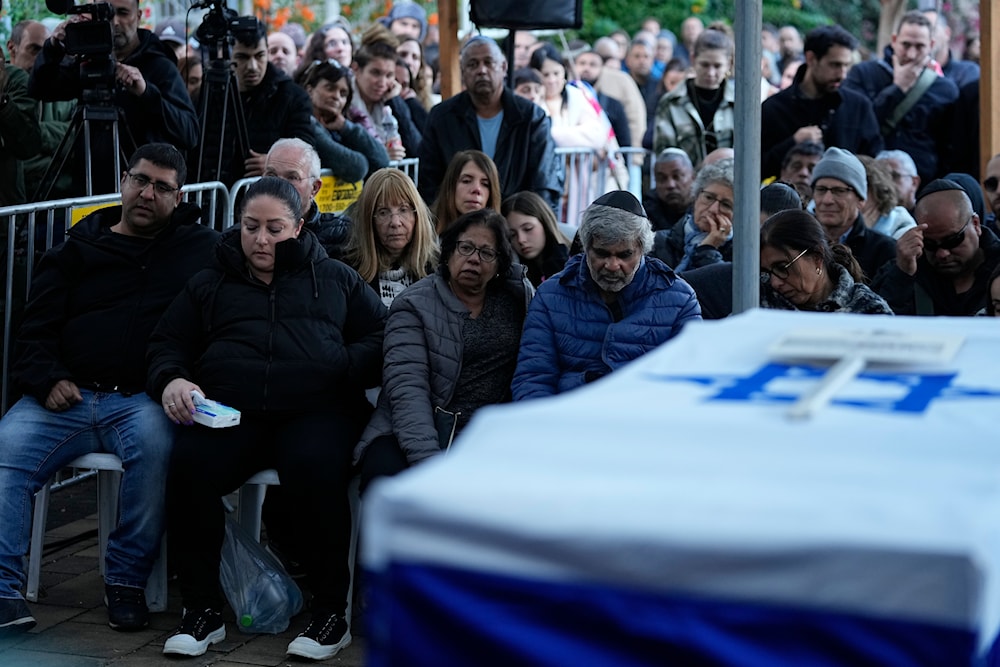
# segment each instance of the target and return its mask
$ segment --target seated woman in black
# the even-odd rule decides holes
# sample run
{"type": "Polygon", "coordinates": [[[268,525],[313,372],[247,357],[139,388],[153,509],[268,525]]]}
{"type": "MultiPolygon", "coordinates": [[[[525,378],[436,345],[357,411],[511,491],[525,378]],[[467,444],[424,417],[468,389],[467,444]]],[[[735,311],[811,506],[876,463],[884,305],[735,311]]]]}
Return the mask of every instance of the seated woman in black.
{"type": "Polygon", "coordinates": [[[288,647],[289,654],[315,659],[327,659],[352,641],[344,616],[349,585],[348,554],[351,526],[347,489],[351,474],[351,453],[371,412],[363,392],[380,381],[385,308],[373,290],[351,268],[326,256],[315,237],[303,227],[299,197],[290,182],[266,176],[247,190],[239,225],[226,232],[217,247],[216,264],[195,275],[165,313],[151,339],[148,355],[150,396],[159,396],[168,416],[180,425],[168,475],[168,529],[185,611],[180,629],[165,642],[164,654],[202,655],[210,645],[225,638],[219,582],[220,551],[224,535],[224,511],[219,498],[238,489],[254,472],[277,468],[286,497],[304,510],[289,517],[292,531],[310,536],[312,547],[301,554],[313,595],[311,623],[288,647]],[[194,392],[242,411],[239,426],[217,429],[193,424],[194,392]]]}

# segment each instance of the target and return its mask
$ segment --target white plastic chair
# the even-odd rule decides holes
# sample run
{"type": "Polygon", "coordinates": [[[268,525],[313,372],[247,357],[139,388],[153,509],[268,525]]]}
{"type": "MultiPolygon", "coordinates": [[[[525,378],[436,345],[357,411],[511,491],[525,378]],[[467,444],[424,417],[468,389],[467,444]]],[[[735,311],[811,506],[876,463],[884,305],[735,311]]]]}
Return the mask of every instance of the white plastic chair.
{"type": "MultiPolygon", "coordinates": [[[[107,453],[91,453],[80,457],[70,463],[67,467],[96,470],[98,474],[98,535],[100,552],[99,571],[103,577],[105,570],[105,558],[109,536],[117,523],[120,476],[123,471],[122,461],[116,455],[107,453]]],[[[43,554],[47,514],[49,503],[51,480],[35,496],[28,564],[26,598],[34,603],[38,598],[41,563],[43,554]]],[[[151,612],[161,612],[167,609],[167,588],[166,549],[165,540],[161,544],[161,553],[154,565],[145,590],[147,605],[151,612]]]]}

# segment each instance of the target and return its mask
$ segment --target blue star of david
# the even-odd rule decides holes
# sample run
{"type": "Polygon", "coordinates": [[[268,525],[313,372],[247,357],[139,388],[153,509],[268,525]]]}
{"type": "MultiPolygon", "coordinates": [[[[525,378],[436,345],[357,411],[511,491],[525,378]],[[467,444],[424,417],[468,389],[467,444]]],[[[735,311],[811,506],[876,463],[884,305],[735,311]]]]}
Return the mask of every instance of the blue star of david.
{"type": "MultiPolygon", "coordinates": [[[[924,413],[935,400],[1000,397],[1000,390],[988,388],[960,387],[952,384],[958,373],[941,373],[873,372],[860,373],[858,379],[894,385],[903,389],[903,394],[899,398],[863,399],[832,399],[831,404],[881,412],[924,413]]],[[[790,403],[799,399],[800,395],[768,388],[769,383],[782,379],[819,379],[827,369],[804,365],[769,363],[747,376],[727,375],[691,375],[647,374],[652,380],[668,382],[689,382],[712,388],[716,392],[703,400],[718,401],[768,403],[790,403]]]]}

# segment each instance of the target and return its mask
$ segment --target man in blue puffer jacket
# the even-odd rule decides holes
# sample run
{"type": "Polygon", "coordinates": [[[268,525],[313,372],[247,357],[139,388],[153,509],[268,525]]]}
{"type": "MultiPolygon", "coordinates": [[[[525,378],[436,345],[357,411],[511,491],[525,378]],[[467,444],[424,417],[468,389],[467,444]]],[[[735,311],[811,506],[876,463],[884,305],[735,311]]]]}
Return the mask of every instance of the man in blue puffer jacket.
{"type": "Polygon", "coordinates": [[[691,287],[659,260],[645,256],[652,247],[653,232],[639,200],[626,191],[613,191],[596,200],[583,214],[579,234],[585,252],[570,259],[563,271],[541,284],[528,309],[516,370],[511,387],[514,401],[561,393],[594,381],[646,353],[675,336],[687,321],[701,319],[699,304],[691,287]]]}

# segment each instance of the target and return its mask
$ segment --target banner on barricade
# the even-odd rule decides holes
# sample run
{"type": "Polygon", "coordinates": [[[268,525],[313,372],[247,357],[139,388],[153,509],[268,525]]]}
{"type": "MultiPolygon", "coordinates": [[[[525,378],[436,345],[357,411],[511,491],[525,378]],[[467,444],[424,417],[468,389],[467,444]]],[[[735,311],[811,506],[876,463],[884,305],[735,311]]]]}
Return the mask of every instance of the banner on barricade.
{"type": "Polygon", "coordinates": [[[322,176],[322,188],[316,195],[315,200],[320,211],[324,213],[341,213],[357,200],[360,194],[363,182],[359,181],[351,183],[342,181],[332,176],[322,176]]]}

